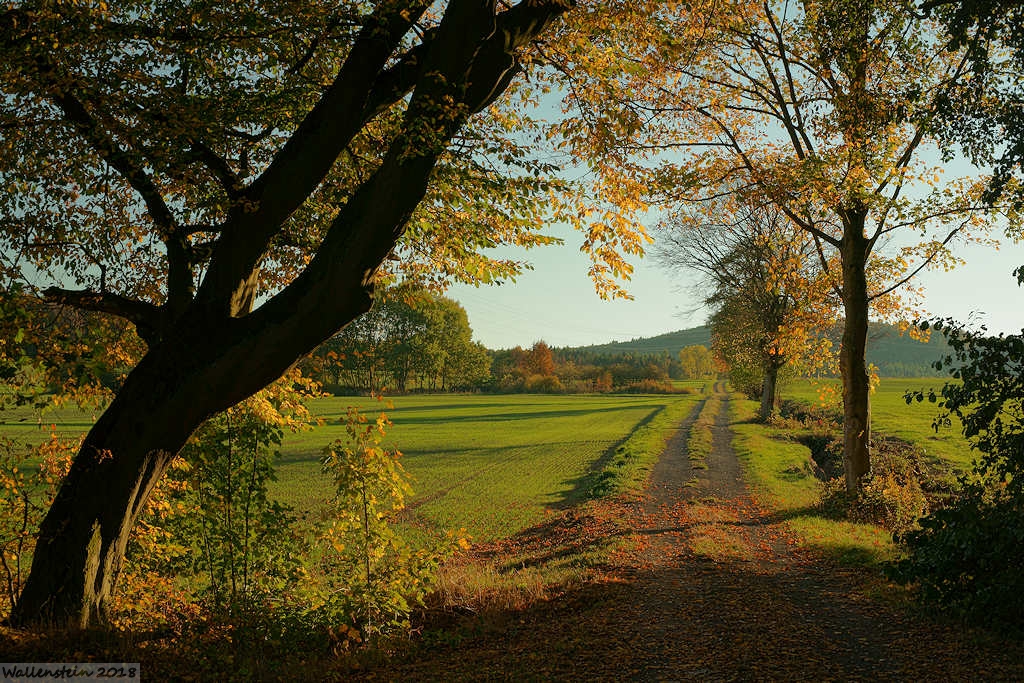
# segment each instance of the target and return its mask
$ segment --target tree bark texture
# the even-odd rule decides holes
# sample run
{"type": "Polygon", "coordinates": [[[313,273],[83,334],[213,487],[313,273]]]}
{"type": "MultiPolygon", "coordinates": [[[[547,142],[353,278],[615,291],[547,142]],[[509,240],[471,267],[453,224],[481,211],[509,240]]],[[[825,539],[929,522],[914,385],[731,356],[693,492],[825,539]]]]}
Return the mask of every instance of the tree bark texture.
{"type": "Polygon", "coordinates": [[[843,427],[844,467],[847,490],[853,494],[859,489],[862,479],[870,470],[870,413],[869,380],[866,362],[866,346],[868,330],[869,300],[865,267],[869,242],[864,233],[864,212],[844,216],[845,226],[841,252],[843,277],[842,297],[845,317],[845,323],[840,352],[840,362],[843,390],[844,423],[843,427]]]}
{"type": "Polygon", "coordinates": [[[766,364],[764,377],[762,383],[762,390],[760,410],[760,417],[763,421],[769,419],[774,413],[776,408],[779,366],[772,362],[766,364]]]}

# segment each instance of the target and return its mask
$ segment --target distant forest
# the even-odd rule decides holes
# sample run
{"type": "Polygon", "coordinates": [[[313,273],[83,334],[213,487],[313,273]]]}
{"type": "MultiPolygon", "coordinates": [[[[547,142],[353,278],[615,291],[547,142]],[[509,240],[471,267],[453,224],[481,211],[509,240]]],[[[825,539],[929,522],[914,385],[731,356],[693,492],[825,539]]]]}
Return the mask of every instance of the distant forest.
{"type": "MultiPolygon", "coordinates": [[[[867,347],[867,362],[876,365],[881,377],[927,377],[935,375],[934,362],[951,353],[950,347],[941,335],[933,334],[929,342],[923,343],[901,334],[896,326],[883,323],[870,323],[867,347]]],[[[645,338],[639,338],[625,342],[616,342],[565,350],[570,351],[583,350],[600,354],[637,354],[652,355],[677,354],[682,348],[695,345],[711,346],[711,327],[706,325],[645,338]]],[[[834,344],[838,346],[843,328],[839,324],[830,335],[834,344]]]]}
{"type": "MultiPolygon", "coordinates": [[[[580,347],[553,348],[539,340],[529,348],[490,350],[471,340],[472,332],[465,310],[456,302],[441,296],[419,292],[412,298],[395,297],[376,307],[332,338],[301,364],[304,372],[335,393],[360,393],[385,391],[478,391],[547,393],[628,391],[665,392],[678,390],[671,380],[714,378],[719,370],[711,356],[711,327],[703,326],[630,341],[580,347]]],[[[950,351],[944,339],[936,336],[927,344],[902,336],[894,325],[872,324],[867,359],[878,367],[880,376],[914,377],[935,375],[933,363],[950,351]]]]}

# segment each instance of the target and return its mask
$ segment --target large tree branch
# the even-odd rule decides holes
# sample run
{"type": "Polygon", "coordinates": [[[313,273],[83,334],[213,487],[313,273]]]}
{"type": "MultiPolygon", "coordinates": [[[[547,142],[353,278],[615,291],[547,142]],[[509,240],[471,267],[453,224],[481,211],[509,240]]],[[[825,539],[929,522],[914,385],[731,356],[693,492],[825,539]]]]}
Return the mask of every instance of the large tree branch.
{"type": "Polygon", "coordinates": [[[964,229],[963,224],[950,231],[942,241],[928,255],[918,266],[907,275],[887,288],[868,297],[869,301],[879,298],[896,290],[910,281],[931,264],[938,255],[954,237],[964,229]]]}
{"type": "MultiPolygon", "coordinates": [[[[52,80],[49,84],[50,97],[62,112],[66,119],[91,146],[141,197],[162,241],[165,245],[168,264],[167,295],[167,305],[171,310],[180,312],[192,300],[193,275],[187,255],[184,237],[178,233],[176,222],[159,189],[142,167],[136,163],[130,154],[115,142],[81,100],[58,82],[52,80]]],[[[41,75],[54,74],[51,65],[47,59],[42,65],[41,75]]]]}
{"type": "Polygon", "coordinates": [[[204,142],[198,140],[193,143],[190,151],[196,160],[200,161],[214,177],[229,199],[233,200],[237,198],[241,189],[241,180],[224,158],[219,155],[204,142]]]}
{"type": "MultiPolygon", "coordinates": [[[[409,26],[408,17],[415,18],[428,3],[415,4],[414,11],[401,16],[383,14],[370,20],[331,87],[302,123],[265,172],[242,195],[246,205],[257,208],[250,213],[236,212],[234,223],[215,252],[201,291],[217,308],[228,304],[229,315],[241,313],[228,303],[237,299],[237,290],[249,280],[272,237],[278,233],[286,219],[320,183],[344,147],[369,119],[413,89],[420,91],[425,75],[436,72],[453,82],[464,83],[465,90],[455,98],[472,112],[482,109],[506,88],[517,70],[514,53],[544,31],[556,16],[572,5],[566,0],[526,0],[495,16],[492,3],[479,21],[487,21],[487,33],[475,42],[465,40],[470,24],[452,33],[447,46],[438,29],[430,32],[421,44],[407,53],[390,69],[382,69],[409,26]],[[466,53],[447,64],[445,58],[461,46],[466,53]],[[464,73],[450,72],[450,68],[463,69],[464,73]]],[[[444,16],[454,16],[464,5],[454,2],[444,16]]]]}
{"type": "Polygon", "coordinates": [[[237,308],[237,303],[246,298],[239,290],[250,286],[253,272],[271,240],[286,220],[308,197],[322,181],[342,151],[363,126],[367,101],[383,68],[409,29],[430,3],[423,0],[417,0],[400,9],[396,3],[382,3],[366,20],[351,50],[332,84],[300,124],[264,172],[244,191],[226,226],[200,290],[199,297],[226,315],[233,316],[246,312],[237,308]]]}
{"type": "MultiPolygon", "coordinates": [[[[159,188],[144,168],[127,149],[117,142],[104,125],[102,114],[97,116],[86,101],[74,91],[79,82],[74,75],[63,72],[46,51],[33,49],[34,68],[29,77],[37,82],[43,93],[61,113],[64,119],[86,142],[102,160],[118,173],[142,200],[160,238],[164,242],[168,261],[167,306],[171,311],[181,311],[192,300],[193,274],[186,253],[185,238],[178,231],[175,219],[159,188]]],[[[31,33],[32,17],[26,12],[9,12],[3,15],[0,25],[3,30],[5,43],[23,42],[31,33]],[[15,38],[15,28],[19,33],[15,38]]]]}
{"type": "Polygon", "coordinates": [[[425,74],[446,73],[446,78],[429,77],[418,85],[407,111],[403,140],[394,142],[381,165],[340,210],[312,262],[296,280],[242,321],[241,335],[256,353],[267,353],[284,343],[283,335],[295,337],[298,329],[304,335],[302,353],[310,351],[360,311],[345,306],[368,307],[376,272],[404,232],[408,218],[424,196],[431,173],[444,145],[462,126],[474,108],[481,106],[507,84],[509,62],[479,45],[496,40],[508,52],[533,39],[570,7],[568,3],[557,0],[524,3],[518,14],[520,21],[503,24],[485,16],[489,3],[469,0],[452,3],[438,31],[437,50],[425,64],[425,74]],[[430,146],[409,148],[405,142],[425,123],[444,126],[430,146]],[[424,119],[438,113],[438,103],[459,92],[462,106],[444,110],[440,118],[424,119]],[[338,292],[364,292],[357,304],[339,302],[338,292]],[[471,25],[479,31],[477,39],[465,35],[471,25]]]}
{"type": "Polygon", "coordinates": [[[149,176],[130,154],[116,143],[82,101],[69,88],[66,81],[57,75],[55,65],[47,59],[40,57],[40,75],[51,99],[63,113],[65,119],[113,169],[117,171],[142,199],[161,237],[166,240],[174,231],[176,225],[173,216],[160,191],[149,176]]]}
{"type": "Polygon", "coordinates": [[[148,344],[152,344],[158,335],[161,323],[161,311],[157,306],[144,302],[108,292],[95,292],[87,290],[70,290],[52,287],[43,291],[44,298],[52,303],[70,306],[75,308],[111,314],[127,320],[135,324],[139,334],[148,344]]]}

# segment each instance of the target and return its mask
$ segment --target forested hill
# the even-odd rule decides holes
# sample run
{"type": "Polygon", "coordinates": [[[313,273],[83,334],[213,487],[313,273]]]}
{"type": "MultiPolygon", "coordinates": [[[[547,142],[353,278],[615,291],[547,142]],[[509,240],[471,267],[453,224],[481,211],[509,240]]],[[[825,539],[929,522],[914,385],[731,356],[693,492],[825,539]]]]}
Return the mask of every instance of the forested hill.
{"type": "Polygon", "coordinates": [[[711,331],[709,325],[666,333],[655,337],[637,338],[627,342],[613,342],[605,344],[580,347],[576,350],[591,352],[598,354],[615,354],[628,353],[652,355],[659,355],[668,354],[674,356],[685,346],[702,345],[710,348],[711,342],[711,331]]]}
{"type": "MultiPolygon", "coordinates": [[[[948,345],[943,337],[933,334],[929,343],[922,343],[901,335],[895,326],[881,323],[872,323],[869,334],[867,360],[879,367],[881,376],[931,376],[936,372],[930,364],[950,351],[948,345]]],[[[692,345],[702,345],[710,347],[711,331],[709,326],[702,326],[645,338],[639,338],[629,341],[582,347],[578,349],[601,354],[616,354],[627,353],[651,355],[676,355],[682,348],[692,345]]],[[[833,338],[837,344],[841,335],[841,328],[837,328],[833,338]]]]}

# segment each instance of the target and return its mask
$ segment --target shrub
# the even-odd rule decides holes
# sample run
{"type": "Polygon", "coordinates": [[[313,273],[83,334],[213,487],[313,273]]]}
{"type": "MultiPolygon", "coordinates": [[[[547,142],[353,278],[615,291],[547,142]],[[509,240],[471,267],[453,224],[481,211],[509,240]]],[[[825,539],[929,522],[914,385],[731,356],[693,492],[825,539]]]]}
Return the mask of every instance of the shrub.
{"type": "Polygon", "coordinates": [[[619,391],[626,393],[663,394],[686,393],[693,393],[692,390],[675,387],[671,382],[662,380],[652,379],[644,379],[631,382],[620,388],[619,391]]]}
{"type": "Polygon", "coordinates": [[[258,607],[266,595],[278,593],[297,583],[300,564],[298,535],[293,528],[296,517],[292,509],[268,498],[267,485],[275,478],[273,462],[283,434],[279,423],[261,410],[266,397],[263,392],[204,423],[183,451],[183,459],[190,465],[182,472],[188,484],[184,492],[188,513],[176,518],[177,531],[193,548],[188,572],[206,577],[204,592],[217,610],[232,612],[258,607]]]}
{"type": "MultiPolygon", "coordinates": [[[[1024,576],[1019,569],[1024,563],[1024,414],[1024,334],[990,337],[981,332],[968,331],[949,320],[935,323],[937,331],[947,326],[947,339],[954,353],[935,364],[936,369],[951,368],[957,383],[947,383],[940,392],[913,392],[906,396],[907,401],[928,399],[939,404],[943,411],[936,420],[936,428],[950,423],[950,415],[958,415],[964,426],[964,434],[980,454],[972,472],[959,478],[960,488],[946,506],[922,520],[919,528],[899,536],[906,548],[908,557],[888,567],[890,575],[900,582],[918,584],[922,599],[975,619],[1014,630],[1024,630],[1024,576]]],[[[1024,280],[1024,269],[1018,270],[1018,276],[1024,280]]]]}
{"type": "Polygon", "coordinates": [[[1024,629],[1024,577],[1020,569],[1024,564],[1024,526],[1021,522],[1024,511],[1020,498],[1003,491],[993,492],[990,483],[963,480],[961,489],[948,506],[933,513],[920,521],[920,528],[908,531],[900,537],[909,553],[906,558],[889,566],[887,570],[890,577],[902,583],[916,583],[922,600],[989,624],[1017,631],[1024,629]]]}
{"type": "Polygon", "coordinates": [[[860,491],[852,496],[846,491],[845,482],[840,476],[826,481],[819,505],[824,512],[830,516],[877,524],[895,533],[902,533],[915,527],[919,518],[928,513],[929,504],[922,482],[925,478],[921,467],[920,450],[911,445],[892,439],[873,442],[871,470],[865,478],[860,491]]]}
{"type": "Polygon", "coordinates": [[[532,375],[526,380],[525,387],[525,391],[529,393],[564,393],[564,388],[559,378],[555,375],[532,375]]]}
{"type": "Polygon", "coordinates": [[[395,529],[392,516],[405,508],[405,499],[411,492],[409,477],[400,463],[401,452],[380,446],[389,422],[384,412],[372,423],[356,408],[350,407],[345,418],[347,438],[335,441],[323,450],[322,469],[333,478],[336,487],[334,521],[326,535],[326,552],[321,564],[324,571],[322,605],[318,611],[342,643],[361,642],[395,631],[410,628],[409,615],[414,607],[421,606],[433,583],[442,558],[457,545],[469,547],[465,540],[448,537],[446,544],[438,548],[413,548],[395,529]]]}
{"type": "Polygon", "coordinates": [[[20,594],[30,566],[35,545],[35,534],[44,513],[49,507],[80,443],[80,439],[62,439],[52,432],[49,439],[34,447],[20,445],[6,438],[0,439],[0,570],[2,577],[3,600],[0,604],[0,616],[12,608],[20,594]]]}

